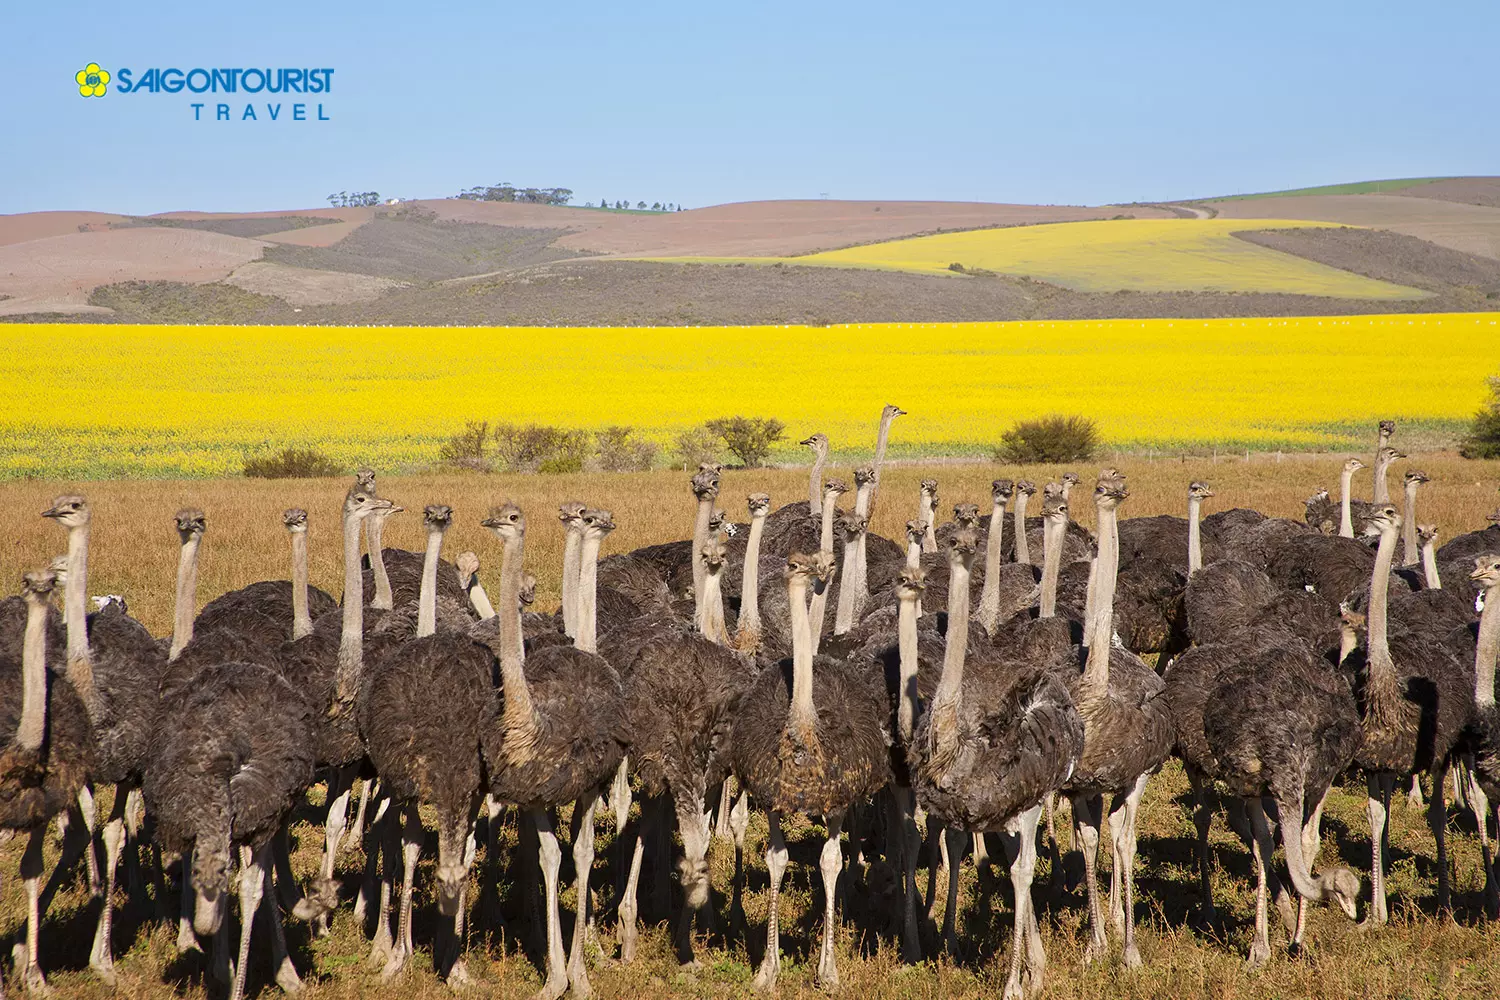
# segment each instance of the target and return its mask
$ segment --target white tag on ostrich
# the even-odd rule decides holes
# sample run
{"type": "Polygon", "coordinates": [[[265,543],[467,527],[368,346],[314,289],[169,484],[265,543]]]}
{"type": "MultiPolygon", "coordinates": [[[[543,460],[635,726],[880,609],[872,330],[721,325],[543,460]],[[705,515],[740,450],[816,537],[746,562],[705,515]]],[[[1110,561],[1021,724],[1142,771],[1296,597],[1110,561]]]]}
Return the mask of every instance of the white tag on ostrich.
{"type": "Polygon", "coordinates": [[[1486,591],[1480,590],[1476,596],[1474,604],[1476,612],[1482,614],[1485,606],[1486,595],[1486,591]]]}
{"type": "Polygon", "coordinates": [[[733,537],[737,534],[738,528],[733,522],[727,522],[723,525],[723,529],[727,536],[733,537]]]}
{"type": "Polygon", "coordinates": [[[1315,586],[1311,584],[1305,584],[1303,589],[1307,592],[1312,593],[1316,592],[1315,586]]]}
{"type": "Polygon", "coordinates": [[[109,595],[93,595],[91,599],[97,610],[102,610],[110,604],[115,603],[121,604],[122,609],[125,605],[125,600],[122,595],[111,594],[109,595]]]}

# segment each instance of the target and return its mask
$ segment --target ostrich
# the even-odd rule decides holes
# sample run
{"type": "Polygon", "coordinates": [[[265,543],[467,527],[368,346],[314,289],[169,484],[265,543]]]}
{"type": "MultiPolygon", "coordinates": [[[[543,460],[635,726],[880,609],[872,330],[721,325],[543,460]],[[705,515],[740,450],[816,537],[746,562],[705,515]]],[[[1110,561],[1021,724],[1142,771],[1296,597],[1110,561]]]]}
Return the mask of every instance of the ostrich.
{"type": "Polygon", "coordinates": [[[562,587],[562,603],[561,608],[565,634],[570,638],[577,638],[577,605],[576,596],[583,529],[582,515],[587,505],[580,501],[570,500],[559,505],[559,517],[565,529],[562,587]]]}
{"type": "MultiPolygon", "coordinates": [[[[313,780],[312,707],[278,673],[257,664],[231,662],[205,668],[177,704],[173,725],[159,729],[144,774],[145,800],[164,848],[191,853],[194,896],[193,930],[205,936],[221,931],[234,851],[239,848],[240,939],[230,1000],[243,998],[252,929],[269,869],[272,842],[313,780]]],[[[277,983],[290,993],[302,986],[287,954],[280,917],[273,905],[270,920],[277,983]]],[[[293,914],[303,920],[315,912],[310,903],[293,914]]]]}
{"type": "MultiPolygon", "coordinates": [[[[360,557],[361,526],[368,517],[396,506],[356,484],[346,494],[343,506],[344,597],[342,608],[319,617],[311,634],[281,647],[280,658],[283,674],[315,708],[311,728],[317,766],[329,769],[324,850],[319,879],[320,888],[333,884],[338,849],[345,829],[353,781],[367,753],[357,729],[354,707],[360,690],[366,655],[375,663],[392,637],[366,644],[365,629],[366,613],[360,557]]],[[[326,917],[320,914],[314,927],[318,933],[326,933],[326,917]]]]}
{"type": "MultiPolygon", "coordinates": [[[[1474,780],[1489,803],[1500,803],[1500,710],[1496,707],[1495,678],[1497,657],[1500,653],[1500,554],[1476,555],[1470,580],[1481,589],[1485,598],[1477,635],[1475,658],[1474,710],[1462,742],[1473,758],[1472,771],[1474,780]]],[[[1495,863],[1485,842],[1486,905],[1492,917],[1500,910],[1500,901],[1496,897],[1496,887],[1500,882],[1495,863]]],[[[1479,815],[1480,830],[1486,829],[1487,817],[1479,815]]],[[[1500,806],[1495,815],[1500,822],[1500,806]]]]}
{"type": "Polygon", "coordinates": [[[1403,545],[1403,557],[1401,565],[1407,567],[1416,565],[1419,559],[1418,526],[1416,522],[1416,499],[1418,486],[1431,481],[1424,471],[1409,469],[1404,476],[1403,545]]]}
{"type": "Polygon", "coordinates": [[[1083,671],[1072,680],[1071,695],[1084,724],[1084,745],[1077,767],[1064,787],[1072,802],[1076,838],[1083,854],[1089,899],[1091,939],[1085,951],[1086,963],[1102,957],[1106,944],[1103,910],[1098,897],[1095,870],[1103,794],[1114,796],[1109,815],[1113,848],[1112,907],[1114,924],[1123,930],[1123,959],[1128,968],[1142,964],[1134,940],[1133,897],[1134,890],[1135,818],[1148,777],[1163,763],[1171,747],[1171,727],[1162,680],[1133,654],[1112,651],[1114,589],[1118,556],[1114,516],[1120,502],[1128,496],[1122,477],[1102,479],[1095,493],[1100,543],[1094,632],[1083,671]]]}
{"type": "MultiPolygon", "coordinates": [[[[1187,579],[1203,567],[1205,561],[1201,517],[1202,502],[1216,495],[1206,482],[1192,481],[1187,488],[1188,515],[1186,519],[1171,515],[1127,519],[1120,523],[1121,564],[1123,569],[1144,556],[1159,561],[1187,579]]],[[[1218,546],[1210,541],[1208,562],[1219,558],[1218,546]]]]}
{"type": "MultiPolygon", "coordinates": [[[[369,606],[374,610],[387,611],[394,609],[395,601],[382,540],[385,521],[394,514],[405,511],[402,507],[393,504],[372,513],[365,525],[368,550],[369,569],[373,579],[373,594],[369,606]]],[[[362,479],[357,479],[356,486],[374,496],[375,491],[372,476],[369,487],[361,486],[362,479]]]]}
{"type": "MultiPolygon", "coordinates": [[[[1354,502],[1352,498],[1352,478],[1354,473],[1366,467],[1359,459],[1351,457],[1346,462],[1341,472],[1340,487],[1341,487],[1339,536],[1353,539],[1355,535],[1352,506],[1354,502]]],[[[1362,514],[1368,509],[1362,506],[1362,514]]]]}
{"type": "Polygon", "coordinates": [[[139,810],[129,808],[147,759],[158,713],[158,692],[166,667],[165,653],[142,625],[126,614],[120,604],[112,601],[90,616],[85,613],[91,511],[85,498],[76,494],[58,497],[42,516],[54,520],[68,530],[68,566],[65,600],[67,607],[67,673],[87,709],[97,748],[91,780],[117,786],[111,813],[103,826],[105,895],[90,957],[90,966],[105,983],[114,983],[111,938],[115,871],[128,833],[133,833],[139,810]]]}
{"type": "Polygon", "coordinates": [[[1473,708],[1473,689],[1463,665],[1455,661],[1442,645],[1431,643],[1418,634],[1402,633],[1392,637],[1388,632],[1387,614],[1391,564],[1402,519],[1393,506],[1379,505],[1372,510],[1372,524],[1381,533],[1370,583],[1367,645],[1359,680],[1364,742],[1353,760],[1367,776],[1372,846],[1372,905],[1368,920],[1377,926],[1388,920],[1384,874],[1386,818],[1396,779],[1426,770],[1434,780],[1427,816],[1437,845],[1439,909],[1449,907],[1449,878],[1445,843],[1446,813],[1444,782],[1450,753],[1473,708]]]}
{"type": "MultiPolygon", "coordinates": [[[[596,800],[616,774],[628,743],[621,682],[614,668],[595,653],[594,577],[586,555],[581,564],[578,629],[575,646],[547,645],[528,657],[522,644],[520,598],[524,559],[525,519],[520,508],[507,502],[481,522],[503,541],[497,638],[488,640],[501,671],[501,712],[482,743],[491,796],[525,810],[537,830],[547,902],[547,979],[540,995],[554,1000],[570,987],[579,997],[590,994],[583,952],[587,922],[588,878],[593,858],[593,817],[596,800]],[[571,952],[564,958],[558,904],[558,880],[561,856],[549,811],[570,803],[574,804],[574,860],[580,886],[571,952]]],[[[602,532],[614,526],[606,512],[598,512],[595,529],[602,532]]]]}
{"type": "Polygon", "coordinates": [[[785,813],[821,815],[828,833],[819,861],[824,889],[824,922],[817,977],[826,989],[837,986],[838,976],[833,949],[836,883],[842,864],[840,832],[845,812],[884,786],[890,778],[888,707],[883,684],[876,686],[869,675],[831,658],[814,658],[812,624],[806,611],[809,581],[826,582],[833,565],[826,552],[811,557],[795,552],[788,560],[786,575],[794,645],[792,661],[764,670],[744,696],[734,722],[730,749],[735,773],[754,799],[767,810],[770,830],[766,857],[770,876],[766,952],[755,979],[756,989],[769,990],[775,986],[780,966],[778,905],[780,885],[789,858],[780,823],[785,813]]]}
{"type": "Polygon", "coordinates": [[[480,562],[476,554],[470,550],[459,554],[455,562],[459,575],[461,584],[468,593],[471,605],[481,621],[485,621],[494,618],[495,612],[486,592],[478,578],[480,562]]]}
{"type": "Polygon", "coordinates": [[[819,431],[798,443],[811,448],[814,454],[814,461],[810,473],[808,501],[808,513],[814,517],[822,517],[822,498],[821,494],[822,474],[828,457],[829,442],[826,436],[819,431]]]}
{"type": "Polygon", "coordinates": [[[1377,505],[1390,503],[1390,495],[1388,481],[1388,474],[1391,464],[1397,459],[1407,458],[1406,454],[1398,451],[1394,448],[1387,445],[1379,448],[1376,456],[1374,470],[1374,485],[1372,502],[1377,505]]]}
{"type": "Polygon", "coordinates": [[[868,581],[867,548],[866,544],[868,523],[871,512],[876,482],[876,471],[874,465],[864,465],[855,469],[854,476],[856,490],[855,515],[864,519],[865,529],[855,538],[846,540],[844,563],[852,563],[855,588],[853,596],[853,609],[856,617],[862,617],[869,598],[868,581]],[[854,541],[853,550],[848,548],[847,541],[854,541]]]}
{"type": "Polygon", "coordinates": [[[26,610],[19,657],[0,655],[0,729],[5,747],[0,752],[0,830],[30,834],[19,866],[27,897],[26,937],[16,950],[16,972],[29,993],[50,993],[38,960],[42,910],[40,902],[45,834],[51,818],[64,814],[82,790],[95,761],[95,745],[85,705],[71,682],[48,670],[49,638],[50,597],[55,585],[55,574],[48,569],[24,574],[21,595],[26,610]]]}
{"type": "Polygon", "coordinates": [[[1425,588],[1438,591],[1442,586],[1435,550],[1435,545],[1439,532],[1435,524],[1424,524],[1417,527],[1425,588]]]}
{"type": "Polygon", "coordinates": [[[1036,493],[1036,486],[1032,481],[1023,479],[1014,483],[1015,561],[1019,563],[1031,563],[1027,534],[1026,509],[1029,498],[1036,493]]]}
{"type": "MultiPolygon", "coordinates": [[[[1000,479],[992,482],[992,509],[985,543],[986,551],[982,589],[975,618],[992,637],[998,626],[1011,617],[1025,604],[1029,604],[1037,583],[1036,570],[1029,562],[1005,563],[1002,554],[1006,507],[1015,490],[1010,480],[1000,479]]],[[[1066,510],[1065,501],[1061,509],[1066,510]]]]}
{"type": "Polygon", "coordinates": [[[438,912],[453,919],[453,955],[444,960],[450,986],[469,982],[462,954],[466,883],[473,852],[470,826],[484,789],[480,744],[499,711],[491,679],[493,660],[489,650],[460,631],[437,631],[436,599],[438,566],[443,538],[451,523],[452,509],[444,505],[429,505],[423,512],[428,537],[416,638],[392,650],[364,675],[358,706],[360,726],[371,760],[392,803],[389,821],[394,822],[397,808],[404,809],[401,856],[404,865],[397,932],[381,978],[388,980],[401,970],[411,955],[412,883],[424,833],[417,806],[430,806],[438,816],[438,912]]]}
{"type": "Polygon", "coordinates": [[[1248,961],[1256,969],[1270,958],[1267,914],[1268,870],[1274,845],[1262,804],[1267,797],[1276,802],[1291,881],[1300,897],[1293,947],[1300,947],[1308,902],[1335,902],[1354,920],[1360,880],[1348,869],[1337,867],[1314,880],[1311,871],[1318,850],[1322,805],[1334,778],[1346,768],[1360,744],[1362,735],[1355,702],[1343,678],[1332,672],[1306,644],[1293,640],[1252,647],[1219,675],[1207,699],[1203,720],[1207,742],[1218,765],[1218,777],[1243,801],[1250,818],[1250,844],[1258,879],[1255,934],[1248,961]]]}
{"type": "MultiPolygon", "coordinates": [[[[947,643],[939,685],[907,749],[918,803],[948,827],[950,859],[962,849],[962,832],[1005,831],[1018,848],[1011,871],[1016,909],[1010,969],[1004,995],[1012,999],[1040,989],[1045,958],[1031,908],[1031,882],[1036,862],[1036,834],[1045,798],[1068,779],[1077,765],[1084,738],[1083,726],[1063,679],[1046,663],[996,663],[965,672],[969,601],[969,574],[975,552],[975,534],[965,529],[952,536],[949,545],[950,576],[947,643]],[[1031,982],[1023,991],[1023,967],[1031,982]]],[[[952,941],[957,902],[957,865],[951,865],[944,939],[952,941]]]]}
{"type": "Polygon", "coordinates": [[[771,498],[766,493],[752,493],[747,498],[750,523],[743,563],[740,606],[736,621],[735,648],[751,655],[760,648],[762,628],[758,597],[759,558],[762,538],[771,498]]]}
{"type": "MultiPolygon", "coordinates": [[[[831,567],[834,553],[834,522],[837,511],[835,506],[837,497],[849,491],[847,486],[842,480],[830,479],[825,485],[824,499],[819,542],[819,553],[826,556],[831,567]]],[[[826,610],[829,588],[825,585],[814,588],[809,611],[813,640],[813,651],[815,655],[821,640],[826,619],[826,610]]],[[[851,554],[846,552],[844,556],[845,561],[851,560],[851,554]]],[[[795,632],[795,623],[789,631],[795,632]]]]}
{"type": "MultiPolygon", "coordinates": [[[[879,423],[874,457],[872,465],[874,477],[874,484],[872,488],[869,501],[872,506],[878,488],[880,472],[884,463],[890,427],[895,418],[906,414],[906,411],[892,404],[887,404],[883,407],[879,423]]],[[[870,513],[869,508],[859,512],[866,515],[870,513]]]]}
{"type": "Polygon", "coordinates": [[[938,551],[934,530],[936,519],[936,509],[939,501],[938,482],[934,479],[926,478],[921,481],[918,519],[925,524],[925,531],[921,543],[920,552],[932,554],[938,551]]]}

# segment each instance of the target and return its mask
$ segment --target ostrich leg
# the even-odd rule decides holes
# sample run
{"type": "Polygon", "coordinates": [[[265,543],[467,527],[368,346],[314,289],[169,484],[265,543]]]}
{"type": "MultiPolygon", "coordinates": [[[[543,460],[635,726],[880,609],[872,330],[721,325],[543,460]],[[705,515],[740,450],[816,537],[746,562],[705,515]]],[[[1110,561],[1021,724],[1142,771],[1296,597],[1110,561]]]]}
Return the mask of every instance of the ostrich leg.
{"type": "Polygon", "coordinates": [[[1185,768],[1191,787],[1193,803],[1193,818],[1196,834],[1196,849],[1202,910],[1205,924],[1212,926],[1217,918],[1213,899],[1212,880],[1213,853],[1209,838],[1213,814],[1208,798],[1207,780],[1194,768],[1185,768]]]}
{"type": "MultiPolygon", "coordinates": [[[[330,777],[328,785],[328,795],[329,807],[325,827],[325,848],[319,877],[326,882],[334,879],[336,875],[336,857],[344,831],[353,780],[357,772],[357,764],[338,768],[330,777]]],[[[316,936],[324,936],[328,933],[329,917],[325,914],[314,919],[314,932],[316,936]]]]}
{"type": "Polygon", "coordinates": [[[77,804],[84,828],[88,835],[88,850],[85,856],[91,895],[97,895],[103,891],[103,883],[97,859],[92,847],[94,835],[97,827],[97,808],[90,783],[86,783],[78,789],[77,804]]]}
{"type": "Polygon", "coordinates": [[[947,845],[947,868],[948,884],[942,936],[943,940],[943,949],[949,956],[958,956],[958,945],[956,931],[956,914],[964,844],[967,838],[963,832],[956,828],[949,828],[944,831],[944,839],[947,845]]]}
{"type": "Polygon", "coordinates": [[[624,890],[617,908],[617,923],[620,942],[620,962],[628,964],[634,960],[639,935],[638,914],[638,889],[648,822],[648,810],[643,807],[641,821],[638,827],[624,890]]]}
{"type": "Polygon", "coordinates": [[[1372,885],[1371,905],[1365,921],[1366,925],[1383,926],[1388,920],[1384,873],[1384,850],[1388,812],[1389,794],[1385,786],[1394,784],[1394,779],[1384,775],[1371,775],[1368,780],[1368,792],[1367,809],[1370,823],[1372,847],[1372,885]]]}
{"type": "Polygon", "coordinates": [[[129,791],[123,786],[116,788],[110,815],[102,831],[105,853],[104,881],[105,887],[103,901],[90,956],[90,966],[104,983],[112,986],[115,981],[111,944],[113,901],[118,863],[124,846],[126,805],[129,791]]]}
{"type": "Polygon", "coordinates": [[[47,829],[43,826],[32,831],[22,857],[20,871],[27,896],[27,922],[24,945],[18,944],[14,950],[15,966],[26,991],[34,996],[51,996],[53,991],[46,981],[39,964],[39,938],[41,922],[40,895],[43,866],[43,849],[47,829]]]}
{"type": "Polygon", "coordinates": [[[559,912],[559,897],[558,884],[561,865],[561,853],[550,818],[545,810],[535,810],[530,814],[538,835],[539,858],[546,895],[546,924],[547,980],[534,1000],[557,1000],[568,989],[568,968],[563,946],[559,912]]]}
{"type": "MultiPolygon", "coordinates": [[[[1326,800],[1327,792],[1318,802],[1302,828],[1303,853],[1310,873],[1316,861],[1321,845],[1321,817],[1326,800]]],[[[1294,953],[1301,952],[1306,928],[1306,919],[1309,906],[1308,901],[1299,894],[1296,924],[1290,945],[1294,953]]]]}
{"type": "Polygon", "coordinates": [[[262,865],[265,869],[263,888],[263,898],[265,902],[261,909],[266,921],[272,944],[272,965],[275,970],[275,981],[282,990],[289,994],[298,992],[303,988],[303,984],[291,960],[287,945],[281,912],[275,902],[276,896],[272,881],[272,870],[270,865],[262,865]]]}
{"type": "Polygon", "coordinates": [[[1015,842],[1015,855],[1010,865],[1015,905],[1015,917],[1010,968],[1002,1000],[1018,1000],[1041,991],[1045,967],[1045,954],[1036,955],[1032,948],[1030,938],[1034,921],[1031,889],[1037,860],[1037,832],[1043,809],[1038,803],[1007,825],[1007,833],[1015,842]]]}
{"type": "Polygon", "coordinates": [[[837,989],[839,980],[834,950],[834,940],[837,930],[836,891],[839,875],[843,865],[842,849],[840,840],[843,821],[843,814],[835,814],[827,817],[827,837],[820,856],[820,867],[825,894],[824,907],[824,923],[817,977],[817,984],[825,990],[837,989]]]}
{"type": "Polygon", "coordinates": [[[1137,843],[1137,816],[1150,773],[1139,775],[1133,788],[1124,798],[1124,835],[1121,849],[1117,863],[1122,867],[1123,893],[1123,913],[1124,923],[1122,961],[1127,968],[1139,968],[1143,964],[1135,942],[1134,903],[1134,873],[1137,843]]]}
{"type": "Polygon", "coordinates": [[[1431,771],[1433,786],[1432,794],[1428,802],[1427,819],[1435,841],[1438,871],[1437,906],[1439,913],[1451,912],[1451,892],[1445,832],[1447,822],[1446,783],[1447,764],[1439,761],[1434,763],[1431,771]]]}
{"type": "Polygon", "coordinates": [[[909,788],[894,788],[893,793],[900,816],[897,832],[902,871],[902,928],[901,932],[902,962],[919,963],[922,957],[917,909],[916,869],[921,840],[915,820],[913,791],[909,788]]]}
{"type": "Polygon", "coordinates": [[[195,892],[191,875],[193,854],[190,848],[181,853],[181,890],[178,932],[176,943],[176,950],[180,955],[189,951],[201,951],[193,926],[195,899],[195,892]]]}
{"type": "Polygon", "coordinates": [[[239,894],[241,925],[237,960],[235,965],[230,1000],[243,1000],[248,967],[249,952],[255,915],[260,905],[266,871],[266,849],[256,852],[247,847],[241,847],[239,852],[241,865],[239,894]]]}
{"type": "Polygon", "coordinates": [[[585,950],[588,920],[590,874],[594,858],[595,825],[594,816],[596,796],[589,795],[575,803],[576,828],[573,846],[577,903],[573,934],[567,969],[568,981],[572,995],[581,999],[592,995],[587,973],[585,950]]]}
{"type": "Polygon", "coordinates": [[[780,887],[788,862],[789,854],[783,838],[780,813],[774,810],[768,810],[769,833],[766,857],[768,873],[768,906],[766,951],[752,986],[758,991],[769,992],[775,988],[780,966],[779,947],[779,899],[780,887]]]}
{"type": "Polygon", "coordinates": [[[712,919],[710,876],[707,857],[710,838],[709,819],[701,798],[686,792],[674,796],[679,829],[682,837],[684,854],[680,867],[680,881],[683,888],[684,902],[677,930],[677,947],[679,963],[688,966],[697,966],[694,954],[693,935],[695,923],[702,921],[706,924],[712,919]]]}
{"type": "MultiPolygon", "coordinates": [[[[1266,873],[1270,858],[1263,848],[1263,842],[1270,843],[1269,832],[1263,839],[1257,831],[1252,831],[1248,839],[1252,854],[1252,862],[1257,879],[1255,914],[1255,928],[1247,963],[1250,970],[1259,969],[1269,961],[1271,955],[1268,932],[1269,927],[1268,900],[1269,895],[1266,873]]],[[[1265,818],[1258,799],[1247,803],[1253,814],[1252,825],[1258,820],[1261,826],[1265,826],[1265,818]]]]}
{"type": "Polygon", "coordinates": [[[729,840],[732,836],[730,825],[729,814],[733,806],[732,783],[733,778],[726,778],[720,787],[717,807],[715,811],[715,820],[713,835],[716,839],[729,840]]]}
{"type": "Polygon", "coordinates": [[[734,843],[735,861],[729,916],[730,933],[742,937],[748,937],[743,907],[744,861],[744,844],[749,822],[749,795],[743,789],[730,813],[730,825],[734,843]]]}
{"type": "Polygon", "coordinates": [[[396,865],[400,850],[400,832],[395,812],[387,811],[385,815],[377,815],[371,826],[372,837],[370,860],[372,865],[383,859],[383,868],[378,879],[378,905],[375,928],[366,964],[371,968],[381,968],[394,957],[397,943],[391,932],[390,915],[394,882],[397,874],[396,865]]]}
{"type": "Polygon", "coordinates": [[[1088,965],[1104,956],[1107,950],[1107,941],[1105,935],[1105,918],[1097,884],[1097,863],[1100,835],[1102,797],[1097,795],[1075,795],[1072,801],[1076,842],[1083,856],[1089,907],[1090,940],[1084,951],[1084,964],[1088,965]]]}
{"type": "Polygon", "coordinates": [[[398,912],[398,926],[391,955],[381,973],[381,980],[386,983],[401,972],[413,951],[411,924],[412,916],[412,894],[416,867],[419,860],[424,832],[416,804],[406,806],[401,835],[401,855],[403,866],[402,887],[398,912]]]}

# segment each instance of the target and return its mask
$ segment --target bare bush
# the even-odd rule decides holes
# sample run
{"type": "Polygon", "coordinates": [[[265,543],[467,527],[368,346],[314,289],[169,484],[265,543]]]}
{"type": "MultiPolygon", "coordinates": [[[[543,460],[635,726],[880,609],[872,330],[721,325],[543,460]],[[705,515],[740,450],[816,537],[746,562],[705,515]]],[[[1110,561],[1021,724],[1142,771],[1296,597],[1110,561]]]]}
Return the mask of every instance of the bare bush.
{"type": "Polygon", "coordinates": [[[589,433],[581,430],[570,430],[539,424],[518,425],[503,423],[495,426],[492,432],[495,456],[507,471],[520,472],[564,473],[581,471],[588,456],[591,442],[589,433]]]}
{"type": "Polygon", "coordinates": [[[1004,434],[995,455],[997,461],[1012,463],[1063,463],[1090,459],[1099,445],[1097,431],[1093,422],[1085,417],[1053,415],[1037,419],[1019,422],[1004,434]]]}
{"type": "Polygon", "coordinates": [[[769,455],[772,445],[784,435],[785,425],[777,419],[769,418],[736,416],[711,420],[703,426],[721,439],[725,448],[738,459],[744,468],[755,468],[761,466],[769,455]]]}
{"type": "Polygon", "coordinates": [[[314,449],[289,447],[277,453],[245,458],[243,472],[246,477],[275,479],[286,478],[318,478],[338,476],[342,471],[338,464],[324,454],[314,449]]]}
{"type": "Polygon", "coordinates": [[[608,426],[595,433],[595,445],[598,457],[598,467],[603,472],[620,472],[646,471],[652,468],[657,457],[658,449],[654,443],[636,438],[633,428],[626,426],[608,426]]]}

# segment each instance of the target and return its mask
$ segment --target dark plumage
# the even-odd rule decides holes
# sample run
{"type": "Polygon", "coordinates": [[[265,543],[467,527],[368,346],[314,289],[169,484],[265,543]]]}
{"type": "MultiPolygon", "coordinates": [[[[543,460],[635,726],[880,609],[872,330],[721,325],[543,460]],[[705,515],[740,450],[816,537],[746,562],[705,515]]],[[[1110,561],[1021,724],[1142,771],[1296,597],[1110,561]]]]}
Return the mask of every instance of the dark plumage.
{"type": "MultiPolygon", "coordinates": [[[[1120,523],[1121,563],[1122,572],[1138,559],[1149,557],[1175,570],[1186,578],[1188,570],[1188,546],[1189,524],[1187,519],[1173,515],[1159,515],[1150,517],[1122,519],[1120,523]]],[[[1203,547],[1203,564],[1208,565],[1222,557],[1220,542],[1204,533],[1203,547]]]]}
{"type": "Polygon", "coordinates": [[[1307,534],[1289,538],[1270,555],[1267,566],[1268,574],[1277,585],[1286,589],[1304,589],[1309,588],[1333,601],[1341,601],[1369,585],[1371,567],[1374,563],[1374,555],[1368,547],[1356,540],[1318,534],[1307,534]]]}
{"type": "MultiPolygon", "coordinates": [[[[194,622],[194,638],[217,631],[226,631],[264,647],[272,647],[290,640],[293,616],[292,582],[287,580],[258,582],[220,596],[203,607],[194,622]]],[[[330,595],[318,587],[309,587],[309,614],[314,620],[337,609],[339,603],[330,595]]]]}

